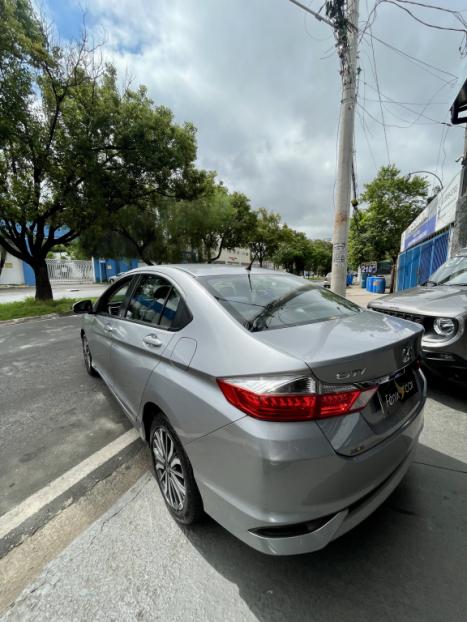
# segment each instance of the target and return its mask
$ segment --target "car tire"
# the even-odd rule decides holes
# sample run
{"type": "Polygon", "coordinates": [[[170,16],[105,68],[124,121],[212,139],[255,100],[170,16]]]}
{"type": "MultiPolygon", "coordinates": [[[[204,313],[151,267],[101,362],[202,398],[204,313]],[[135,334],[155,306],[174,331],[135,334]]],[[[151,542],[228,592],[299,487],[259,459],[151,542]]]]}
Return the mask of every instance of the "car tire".
{"type": "Polygon", "coordinates": [[[190,462],[175,432],[163,414],[158,414],[152,421],[150,433],[150,445],[153,468],[153,472],[169,512],[178,523],[185,525],[190,525],[200,520],[204,514],[202,500],[195,480],[190,462]]]}
{"type": "Polygon", "coordinates": [[[92,360],[92,356],[88,341],[86,335],[83,334],[81,340],[82,338],[82,345],[84,361],[85,367],[87,372],[90,376],[97,377],[98,373],[94,367],[92,360]]]}

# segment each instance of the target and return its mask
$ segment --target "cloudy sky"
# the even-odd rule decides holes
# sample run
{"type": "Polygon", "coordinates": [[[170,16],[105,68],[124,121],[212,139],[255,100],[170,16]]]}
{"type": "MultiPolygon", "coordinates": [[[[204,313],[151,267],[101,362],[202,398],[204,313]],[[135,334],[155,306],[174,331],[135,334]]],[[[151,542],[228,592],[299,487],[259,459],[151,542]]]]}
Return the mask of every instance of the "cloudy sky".
{"type": "MultiPolygon", "coordinates": [[[[170,106],[179,122],[190,120],[198,127],[198,165],[216,172],[230,189],[247,193],[255,208],[263,206],[280,213],[284,221],[312,237],[331,237],[340,95],[339,71],[331,30],[286,0],[86,0],[44,0],[43,7],[63,40],[78,37],[85,9],[87,27],[97,42],[103,41],[103,55],[117,66],[122,83],[130,76],[133,85],[146,84],[155,103],[170,106]]],[[[359,65],[361,69],[355,145],[359,191],[375,175],[378,167],[392,161],[405,173],[423,169],[437,173],[445,184],[460,168],[455,161],[463,150],[463,127],[448,127],[449,108],[467,74],[466,58],[460,55],[461,34],[425,28],[391,4],[380,5],[370,32],[362,36],[359,65]],[[378,83],[383,101],[382,112],[377,93],[378,83]]],[[[448,25],[454,22],[440,13],[417,10],[417,16],[448,25]]],[[[465,0],[432,0],[442,6],[467,11],[465,0]]],[[[362,27],[375,0],[360,0],[360,19],[362,27]]],[[[316,11],[323,4],[322,0],[301,0],[316,11]]]]}

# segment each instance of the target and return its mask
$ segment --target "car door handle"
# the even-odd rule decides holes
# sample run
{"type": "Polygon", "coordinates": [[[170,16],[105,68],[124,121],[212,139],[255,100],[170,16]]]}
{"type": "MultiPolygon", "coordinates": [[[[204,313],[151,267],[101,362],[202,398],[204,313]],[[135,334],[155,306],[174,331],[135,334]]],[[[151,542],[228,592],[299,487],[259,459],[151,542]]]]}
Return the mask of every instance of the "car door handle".
{"type": "Polygon", "coordinates": [[[162,341],[156,336],[158,335],[150,335],[152,334],[148,335],[143,339],[143,343],[148,346],[153,347],[158,347],[162,346],[162,341]]]}
{"type": "Polygon", "coordinates": [[[105,324],[104,326],[104,330],[107,332],[112,332],[114,330],[112,325],[110,324],[105,324]]]}

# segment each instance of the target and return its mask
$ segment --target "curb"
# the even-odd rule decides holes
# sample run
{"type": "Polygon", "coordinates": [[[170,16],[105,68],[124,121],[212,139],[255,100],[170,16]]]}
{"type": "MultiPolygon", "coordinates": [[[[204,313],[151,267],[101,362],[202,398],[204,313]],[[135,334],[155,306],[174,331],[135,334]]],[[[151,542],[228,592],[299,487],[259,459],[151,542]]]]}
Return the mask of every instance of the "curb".
{"type": "MultiPolygon", "coordinates": [[[[129,431],[135,431],[135,438],[117,453],[85,475],[70,487],[38,509],[27,518],[19,523],[0,538],[0,560],[4,557],[14,548],[49,522],[54,516],[86,494],[98,483],[104,480],[114,473],[116,469],[130,461],[141,450],[146,451],[145,445],[133,427],[129,431]]],[[[45,488],[50,487],[50,482],[45,488]]],[[[148,469],[150,464],[148,460],[148,469]]]]}
{"type": "Polygon", "coordinates": [[[70,312],[56,313],[46,314],[34,316],[30,316],[26,317],[7,320],[0,320],[0,326],[9,325],[13,325],[35,320],[44,320],[70,316],[74,315],[74,311],[68,311],[70,312]]]}

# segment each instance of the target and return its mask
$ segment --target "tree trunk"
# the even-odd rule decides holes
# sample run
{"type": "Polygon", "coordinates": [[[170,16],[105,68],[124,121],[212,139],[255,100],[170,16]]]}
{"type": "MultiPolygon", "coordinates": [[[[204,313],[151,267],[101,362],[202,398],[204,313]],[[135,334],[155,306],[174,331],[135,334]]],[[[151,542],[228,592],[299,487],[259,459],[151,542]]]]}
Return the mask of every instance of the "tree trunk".
{"type": "Polygon", "coordinates": [[[209,258],[208,263],[213,263],[213,262],[218,260],[222,252],[223,248],[223,243],[221,243],[218,250],[217,255],[211,257],[209,252],[209,258]]]}
{"type": "Polygon", "coordinates": [[[392,258],[392,265],[390,283],[390,293],[393,293],[395,288],[396,270],[397,260],[397,256],[396,258],[392,258]]]}
{"type": "Polygon", "coordinates": [[[39,262],[31,266],[34,272],[36,284],[36,290],[35,299],[44,301],[53,299],[52,289],[45,260],[39,260],[39,262]]]}
{"type": "Polygon", "coordinates": [[[0,247],[0,276],[1,276],[6,260],[7,250],[2,247],[0,247]]]}

